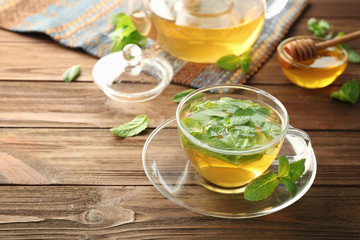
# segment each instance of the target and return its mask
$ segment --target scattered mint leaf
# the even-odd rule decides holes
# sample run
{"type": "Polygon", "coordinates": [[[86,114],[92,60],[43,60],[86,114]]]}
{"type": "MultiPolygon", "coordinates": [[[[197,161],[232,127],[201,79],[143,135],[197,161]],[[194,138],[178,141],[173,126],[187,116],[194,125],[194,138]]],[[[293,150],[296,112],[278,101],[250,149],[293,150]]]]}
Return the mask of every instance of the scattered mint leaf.
{"type": "Polygon", "coordinates": [[[114,37],[113,42],[110,48],[110,52],[114,52],[122,50],[126,45],[131,44],[135,44],[141,47],[145,47],[147,40],[147,38],[142,36],[138,31],[133,31],[126,37],[121,39],[119,38],[118,40],[117,36],[114,37]]]}
{"type": "Polygon", "coordinates": [[[252,48],[249,48],[249,49],[240,56],[239,56],[232,54],[222,57],[216,62],[217,66],[221,68],[221,69],[230,70],[230,71],[234,70],[240,66],[244,74],[248,73],[249,71],[249,64],[251,61],[252,48]]]}
{"type": "Polygon", "coordinates": [[[305,169],[305,159],[300,159],[300,160],[293,162],[290,164],[289,173],[290,179],[294,181],[297,181],[302,174],[304,173],[305,169]]]}
{"type": "Polygon", "coordinates": [[[240,65],[242,70],[244,74],[247,74],[249,72],[250,68],[249,69],[249,64],[251,61],[251,56],[253,49],[251,48],[250,47],[247,51],[240,56],[240,65]]]}
{"type": "Polygon", "coordinates": [[[319,27],[324,29],[329,30],[331,29],[331,26],[329,22],[323,19],[319,21],[318,25],[319,27]]]}
{"type": "Polygon", "coordinates": [[[313,31],[314,36],[321,38],[329,39],[333,36],[333,32],[332,27],[329,22],[323,19],[319,21],[315,18],[310,18],[307,23],[308,24],[308,28],[312,33],[313,31]]]}
{"type": "Polygon", "coordinates": [[[309,30],[313,32],[314,32],[317,27],[318,23],[316,18],[310,18],[307,23],[308,25],[309,30]]]}
{"type": "Polygon", "coordinates": [[[271,194],[279,184],[279,181],[276,174],[273,172],[269,171],[257,178],[252,181],[247,185],[244,193],[244,197],[246,200],[253,201],[259,201],[264,199],[271,195],[271,194]]]}
{"type": "Polygon", "coordinates": [[[285,177],[280,177],[280,182],[282,182],[286,187],[289,192],[290,192],[292,198],[293,197],[296,195],[297,191],[297,186],[295,182],[295,180],[294,182],[291,178],[285,177]]]}
{"type": "Polygon", "coordinates": [[[129,122],[123,124],[117,127],[111,128],[110,131],[113,134],[119,137],[123,137],[124,138],[134,136],[138,134],[147,128],[149,119],[148,119],[146,115],[139,115],[129,122]]]}
{"type": "Polygon", "coordinates": [[[216,63],[218,67],[225,70],[229,70],[231,71],[237,69],[239,65],[241,60],[240,57],[233,54],[231,54],[220,58],[216,63]]]}
{"type": "Polygon", "coordinates": [[[348,55],[348,62],[353,63],[359,64],[360,62],[360,55],[358,54],[347,45],[346,44],[342,44],[343,48],[347,51],[348,55]]]}
{"type": "Polygon", "coordinates": [[[320,20],[318,24],[319,28],[324,30],[324,34],[327,30],[328,31],[326,35],[324,36],[327,40],[328,39],[332,38],[333,34],[333,31],[331,26],[329,22],[323,19],[321,20],[320,20]]]}
{"type": "Polygon", "coordinates": [[[110,20],[111,24],[115,25],[116,27],[116,29],[122,28],[126,26],[130,26],[133,25],[130,17],[123,13],[117,13],[119,14],[114,14],[110,16],[110,20]]]}
{"type": "Polygon", "coordinates": [[[340,101],[349,102],[353,104],[354,104],[357,102],[359,95],[359,82],[355,79],[353,79],[346,82],[336,91],[332,93],[331,93],[330,97],[333,98],[340,100],[340,101]]]}
{"type": "Polygon", "coordinates": [[[80,75],[81,69],[81,65],[75,65],[69,68],[63,73],[62,77],[65,82],[70,82],[74,80],[80,75]]]}
{"type": "Polygon", "coordinates": [[[182,99],[192,92],[196,90],[194,89],[188,89],[186,90],[185,90],[181,92],[175,94],[172,99],[173,102],[181,102],[182,99]]]}
{"type": "Polygon", "coordinates": [[[251,61],[245,60],[241,60],[240,63],[241,69],[242,69],[244,74],[247,74],[248,73],[250,69],[249,66],[249,62],[251,61]]]}
{"type": "Polygon", "coordinates": [[[279,156],[278,159],[279,163],[278,174],[279,177],[285,177],[289,175],[289,173],[290,165],[288,160],[287,157],[283,156],[279,156]]]}
{"type": "Polygon", "coordinates": [[[109,38],[111,38],[113,42],[110,48],[110,52],[113,53],[111,52],[121,51],[124,46],[132,43],[137,45],[143,48],[146,44],[147,38],[141,35],[136,29],[130,18],[130,17],[123,13],[119,13],[110,17],[110,22],[117,27],[115,29],[112,33],[109,34],[109,38]]]}

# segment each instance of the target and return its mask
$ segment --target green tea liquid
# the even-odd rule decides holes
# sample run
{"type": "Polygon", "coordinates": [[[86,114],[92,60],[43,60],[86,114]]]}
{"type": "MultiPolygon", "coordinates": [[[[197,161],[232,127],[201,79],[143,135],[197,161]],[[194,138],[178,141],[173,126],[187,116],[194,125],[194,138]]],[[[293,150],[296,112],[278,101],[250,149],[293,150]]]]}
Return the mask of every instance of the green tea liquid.
{"type": "MultiPolygon", "coordinates": [[[[280,135],[282,131],[281,126],[281,120],[277,113],[272,109],[266,106],[262,106],[248,100],[238,100],[230,98],[222,98],[218,100],[210,100],[194,103],[181,113],[182,125],[186,131],[202,142],[210,146],[222,149],[231,150],[245,150],[251,148],[262,146],[280,135]]],[[[192,142],[184,135],[180,133],[182,145],[191,163],[204,178],[216,185],[228,188],[232,188],[242,186],[263,173],[272,163],[278,154],[282,144],[282,141],[259,153],[248,155],[230,155],[208,150],[202,147],[202,145],[192,142]]]]}

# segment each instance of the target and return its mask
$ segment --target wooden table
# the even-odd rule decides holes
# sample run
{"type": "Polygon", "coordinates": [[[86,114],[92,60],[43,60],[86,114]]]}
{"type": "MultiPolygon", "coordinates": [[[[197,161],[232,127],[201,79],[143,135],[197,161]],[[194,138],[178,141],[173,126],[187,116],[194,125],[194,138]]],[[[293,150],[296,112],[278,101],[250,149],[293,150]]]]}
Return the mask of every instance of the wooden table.
{"type": "MultiPolygon", "coordinates": [[[[303,89],[288,82],[281,71],[274,54],[256,76],[251,79],[249,85],[260,88],[274,95],[282,101],[289,112],[291,125],[309,132],[318,162],[318,172],[314,184],[306,195],[297,202],[282,211],[259,218],[238,220],[207,217],[187,210],[167,199],[152,186],[144,173],[141,162],[141,152],[146,139],[156,126],[174,115],[177,104],[171,101],[172,95],[187,88],[171,84],[157,99],[141,104],[117,104],[107,98],[92,82],[91,70],[97,60],[80,51],[65,48],[42,35],[21,35],[0,29],[0,224],[0,239],[113,239],[120,238],[143,239],[182,239],[199,238],[214,239],[233,238],[258,239],[360,239],[360,103],[354,105],[340,102],[329,98],[329,94],[338,88],[342,83],[355,77],[360,80],[360,65],[349,64],[344,74],[331,86],[316,90],[303,89]],[[149,128],[141,135],[124,140],[111,135],[108,129],[128,121],[142,112],[150,117],[149,128]],[[75,64],[82,64],[83,73],[77,81],[70,83],[63,82],[61,76],[64,70],[75,64]]],[[[291,29],[289,36],[309,34],[306,23],[310,17],[329,20],[334,26],[336,31],[350,32],[359,29],[360,7],[358,0],[313,0],[300,18],[291,29]]],[[[360,53],[360,40],[348,44],[360,53]]]]}

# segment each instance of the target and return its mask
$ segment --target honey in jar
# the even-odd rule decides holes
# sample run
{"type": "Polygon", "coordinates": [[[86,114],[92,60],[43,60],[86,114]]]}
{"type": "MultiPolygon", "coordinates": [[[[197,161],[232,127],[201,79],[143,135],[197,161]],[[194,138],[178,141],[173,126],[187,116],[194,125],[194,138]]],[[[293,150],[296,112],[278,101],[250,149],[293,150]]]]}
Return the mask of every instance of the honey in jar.
{"type": "MultiPolygon", "coordinates": [[[[284,46],[291,41],[298,39],[303,37],[296,37],[285,40],[279,45],[277,57],[283,72],[290,81],[299,86],[312,89],[326,87],[335,81],[337,77],[343,73],[347,65],[347,52],[340,46],[329,47],[317,52],[317,56],[311,59],[302,61],[298,61],[292,58],[289,53],[286,52],[284,46]]],[[[314,41],[322,41],[317,38],[313,38],[314,41]]]]}

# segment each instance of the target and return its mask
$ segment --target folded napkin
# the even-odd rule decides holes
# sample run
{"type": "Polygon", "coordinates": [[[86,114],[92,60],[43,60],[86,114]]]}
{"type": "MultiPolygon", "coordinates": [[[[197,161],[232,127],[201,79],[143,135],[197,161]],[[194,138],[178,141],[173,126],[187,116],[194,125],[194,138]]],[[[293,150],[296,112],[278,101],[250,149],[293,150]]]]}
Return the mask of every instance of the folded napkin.
{"type": "MultiPolygon", "coordinates": [[[[22,32],[41,32],[46,34],[65,46],[75,48],[81,48],[91,55],[98,57],[102,57],[109,53],[109,49],[111,42],[108,35],[114,28],[109,21],[109,16],[116,13],[128,11],[127,1],[123,0],[40,0],[33,1],[25,0],[0,0],[0,27],[13,31],[22,32]]],[[[174,57],[165,52],[161,53],[169,60],[174,69],[174,75],[173,82],[176,83],[198,88],[208,85],[228,83],[244,83],[261,68],[264,63],[274,51],[276,47],[287,32],[293,23],[307,5],[307,0],[289,0],[285,8],[279,14],[272,18],[265,21],[265,24],[257,40],[253,46],[253,54],[249,73],[245,74],[239,69],[232,71],[221,70],[214,64],[204,64],[192,63],[181,60],[174,57]]]]}

